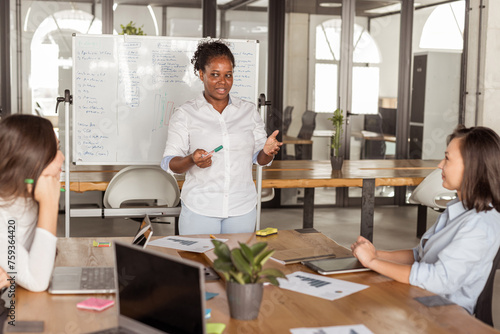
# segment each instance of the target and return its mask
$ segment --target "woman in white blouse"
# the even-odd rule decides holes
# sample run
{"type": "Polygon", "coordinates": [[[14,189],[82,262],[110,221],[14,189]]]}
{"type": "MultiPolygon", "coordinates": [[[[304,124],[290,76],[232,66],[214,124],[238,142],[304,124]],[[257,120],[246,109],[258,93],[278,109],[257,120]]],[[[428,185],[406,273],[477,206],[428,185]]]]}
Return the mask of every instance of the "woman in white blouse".
{"type": "Polygon", "coordinates": [[[58,142],[50,121],[33,115],[12,115],[0,121],[0,246],[0,266],[8,272],[15,283],[33,291],[44,291],[48,286],[55,258],[56,248],[56,232],[60,191],[60,174],[64,157],[58,146],[58,142]]]}
{"type": "Polygon", "coordinates": [[[474,127],[470,128],[458,127],[450,137],[444,158],[438,166],[442,171],[443,186],[448,189],[457,191],[457,198],[446,205],[447,209],[441,214],[436,222],[422,237],[419,245],[413,249],[393,251],[377,251],[369,241],[361,236],[351,247],[353,253],[364,266],[398,281],[418,286],[440,295],[463,307],[472,315],[477,300],[485,285],[492,267],[492,263],[500,244],[500,138],[493,130],[483,127],[474,127]]]}
{"type": "Polygon", "coordinates": [[[161,168],[174,173],[186,173],[185,183],[182,188],[181,197],[182,208],[179,220],[179,234],[237,233],[254,231],[256,219],[256,191],[252,176],[252,164],[266,165],[270,163],[282,144],[276,140],[278,129],[267,138],[263,122],[254,104],[229,95],[233,82],[234,56],[222,40],[207,40],[200,42],[191,62],[194,66],[194,70],[204,85],[204,91],[196,98],[187,102],[178,108],[173,115],[169,126],[167,143],[161,168]],[[222,149],[216,152],[212,151],[222,145],[222,149]]]}

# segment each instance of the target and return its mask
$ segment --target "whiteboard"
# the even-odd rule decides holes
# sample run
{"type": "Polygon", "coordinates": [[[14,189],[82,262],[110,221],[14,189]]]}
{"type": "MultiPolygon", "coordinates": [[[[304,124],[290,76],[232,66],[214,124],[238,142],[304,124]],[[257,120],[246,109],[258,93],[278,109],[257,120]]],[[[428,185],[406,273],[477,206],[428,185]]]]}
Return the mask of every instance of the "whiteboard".
{"type": "MultiPolygon", "coordinates": [[[[191,38],[109,35],[73,35],[73,102],[72,161],[76,164],[99,165],[104,164],[127,165],[158,165],[161,161],[167,137],[167,131],[170,119],[175,108],[187,101],[196,97],[203,91],[203,84],[195,74],[190,61],[196,49],[199,39],[191,38]]],[[[257,88],[258,80],[258,57],[259,45],[257,41],[237,40],[227,40],[235,58],[235,65],[231,94],[245,100],[256,103],[258,98],[257,88]]]]}

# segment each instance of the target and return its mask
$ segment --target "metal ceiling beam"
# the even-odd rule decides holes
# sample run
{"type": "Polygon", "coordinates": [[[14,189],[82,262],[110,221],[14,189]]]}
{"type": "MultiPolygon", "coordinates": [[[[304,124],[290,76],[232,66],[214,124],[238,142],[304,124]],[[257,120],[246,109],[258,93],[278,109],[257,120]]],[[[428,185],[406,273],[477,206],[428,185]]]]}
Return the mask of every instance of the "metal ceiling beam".
{"type": "Polygon", "coordinates": [[[246,6],[252,3],[258,1],[256,0],[234,0],[222,5],[220,5],[219,8],[221,10],[233,10],[243,6],[246,6]]]}

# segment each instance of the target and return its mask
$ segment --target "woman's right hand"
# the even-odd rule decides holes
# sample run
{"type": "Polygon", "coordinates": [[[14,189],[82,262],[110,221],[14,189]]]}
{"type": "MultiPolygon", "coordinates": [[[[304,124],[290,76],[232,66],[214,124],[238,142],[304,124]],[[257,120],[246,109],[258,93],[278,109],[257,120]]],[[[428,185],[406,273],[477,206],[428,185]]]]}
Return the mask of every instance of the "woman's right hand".
{"type": "Polygon", "coordinates": [[[352,254],[366,267],[370,268],[369,265],[371,261],[377,258],[377,250],[370,241],[360,235],[354,244],[351,245],[352,254]]]}
{"type": "Polygon", "coordinates": [[[202,149],[196,149],[192,154],[192,159],[194,163],[194,164],[200,168],[206,168],[211,166],[212,164],[212,154],[208,154],[208,152],[202,149]]]}
{"type": "Polygon", "coordinates": [[[37,202],[41,205],[45,204],[58,206],[59,202],[60,194],[60,181],[56,177],[49,175],[44,175],[43,172],[38,179],[36,185],[34,192],[34,197],[37,202]]]}

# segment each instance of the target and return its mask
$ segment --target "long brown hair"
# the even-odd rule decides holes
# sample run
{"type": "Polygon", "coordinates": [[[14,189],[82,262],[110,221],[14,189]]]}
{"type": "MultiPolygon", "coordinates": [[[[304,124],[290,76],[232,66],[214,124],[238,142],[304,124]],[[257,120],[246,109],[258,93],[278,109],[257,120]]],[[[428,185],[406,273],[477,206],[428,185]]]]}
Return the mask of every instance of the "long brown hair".
{"type": "Polygon", "coordinates": [[[10,201],[17,197],[34,197],[28,191],[25,183],[25,179],[33,179],[35,187],[38,178],[46,166],[48,166],[56,156],[58,150],[58,146],[53,128],[51,122],[43,118],[31,115],[22,115],[21,114],[8,116],[0,122],[0,198],[5,201],[10,201]]]}
{"type": "Polygon", "coordinates": [[[483,211],[487,211],[493,208],[500,212],[500,137],[492,130],[486,127],[476,127],[466,128],[463,126],[458,126],[448,139],[448,143],[455,139],[460,139],[459,143],[460,149],[464,163],[464,173],[461,188],[461,195],[464,206],[468,209],[475,209],[479,212],[483,211]]]}

